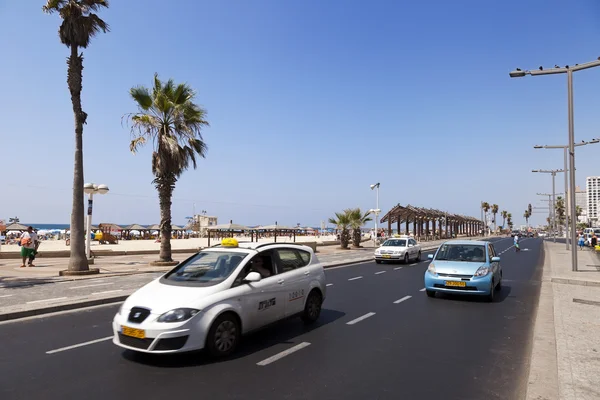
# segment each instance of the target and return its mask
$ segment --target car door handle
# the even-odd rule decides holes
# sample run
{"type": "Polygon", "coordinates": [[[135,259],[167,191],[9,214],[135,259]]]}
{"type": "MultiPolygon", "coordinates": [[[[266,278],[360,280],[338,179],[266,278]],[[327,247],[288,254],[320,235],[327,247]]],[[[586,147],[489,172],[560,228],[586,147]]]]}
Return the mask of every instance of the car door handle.
{"type": "Polygon", "coordinates": [[[285,280],[281,279],[277,281],[278,284],[282,284],[285,282],[283,281],[285,280]]]}

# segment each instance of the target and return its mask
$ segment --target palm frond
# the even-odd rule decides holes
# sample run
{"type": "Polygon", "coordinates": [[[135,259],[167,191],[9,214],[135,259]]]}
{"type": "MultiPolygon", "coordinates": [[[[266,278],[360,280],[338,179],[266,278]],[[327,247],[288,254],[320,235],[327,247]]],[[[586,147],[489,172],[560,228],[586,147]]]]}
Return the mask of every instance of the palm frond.
{"type": "Polygon", "coordinates": [[[50,14],[58,11],[62,8],[63,8],[67,0],[47,0],[47,1],[46,5],[42,7],[43,12],[50,14]]]}
{"type": "Polygon", "coordinates": [[[108,0],[80,0],[81,4],[89,11],[97,11],[101,9],[102,7],[107,8],[109,7],[109,3],[108,0]]]}
{"type": "Polygon", "coordinates": [[[138,86],[130,89],[130,93],[131,97],[135,100],[139,108],[144,111],[148,111],[152,105],[152,98],[149,89],[143,86],[138,86]]]}

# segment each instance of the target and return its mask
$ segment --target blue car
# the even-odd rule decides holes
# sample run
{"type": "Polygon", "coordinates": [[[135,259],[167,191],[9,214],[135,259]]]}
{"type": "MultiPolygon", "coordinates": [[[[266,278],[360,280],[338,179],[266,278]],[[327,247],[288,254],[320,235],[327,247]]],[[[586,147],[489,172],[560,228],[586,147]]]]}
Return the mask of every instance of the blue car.
{"type": "Polygon", "coordinates": [[[500,265],[500,259],[497,255],[492,243],[484,241],[450,240],[442,244],[434,255],[429,255],[431,262],[424,276],[426,294],[430,297],[435,297],[436,292],[485,296],[489,302],[494,300],[495,291],[500,289],[502,284],[502,269],[500,265]]]}

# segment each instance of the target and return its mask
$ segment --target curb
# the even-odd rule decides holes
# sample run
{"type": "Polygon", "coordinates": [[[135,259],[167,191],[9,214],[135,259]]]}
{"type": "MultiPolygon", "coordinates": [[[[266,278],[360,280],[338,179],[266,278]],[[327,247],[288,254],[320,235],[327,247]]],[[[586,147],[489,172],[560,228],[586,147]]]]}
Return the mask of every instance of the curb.
{"type": "Polygon", "coordinates": [[[551,278],[551,282],[553,283],[566,284],[582,286],[600,287],[600,282],[596,281],[590,281],[574,279],[562,278],[551,278]]]}

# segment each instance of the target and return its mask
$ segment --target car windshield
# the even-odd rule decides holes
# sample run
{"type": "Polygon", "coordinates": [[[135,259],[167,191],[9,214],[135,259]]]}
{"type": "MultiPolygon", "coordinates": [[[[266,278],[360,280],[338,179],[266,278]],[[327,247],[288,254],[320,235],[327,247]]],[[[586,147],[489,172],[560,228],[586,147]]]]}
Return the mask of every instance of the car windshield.
{"type": "Polygon", "coordinates": [[[227,279],[240,263],[248,254],[236,252],[210,251],[201,251],[190,259],[175,268],[163,277],[166,281],[175,282],[186,282],[198,284],[202,286],[211,286],[222,282],[227,279]]]}
{"type": "Polygon", "coordinates": [[[482,245],[458,244],[443,244],[438,251],[434,260],[447,261],[455,261],[478,262],[485,262],[485,247],[482,245]]]}
{"type": "Polygon", "coordinates": [[[406,247],[406,240],[402,239],[392,239],[385,241],[383,244],[383,246],[405,247],[406,247]]]}

